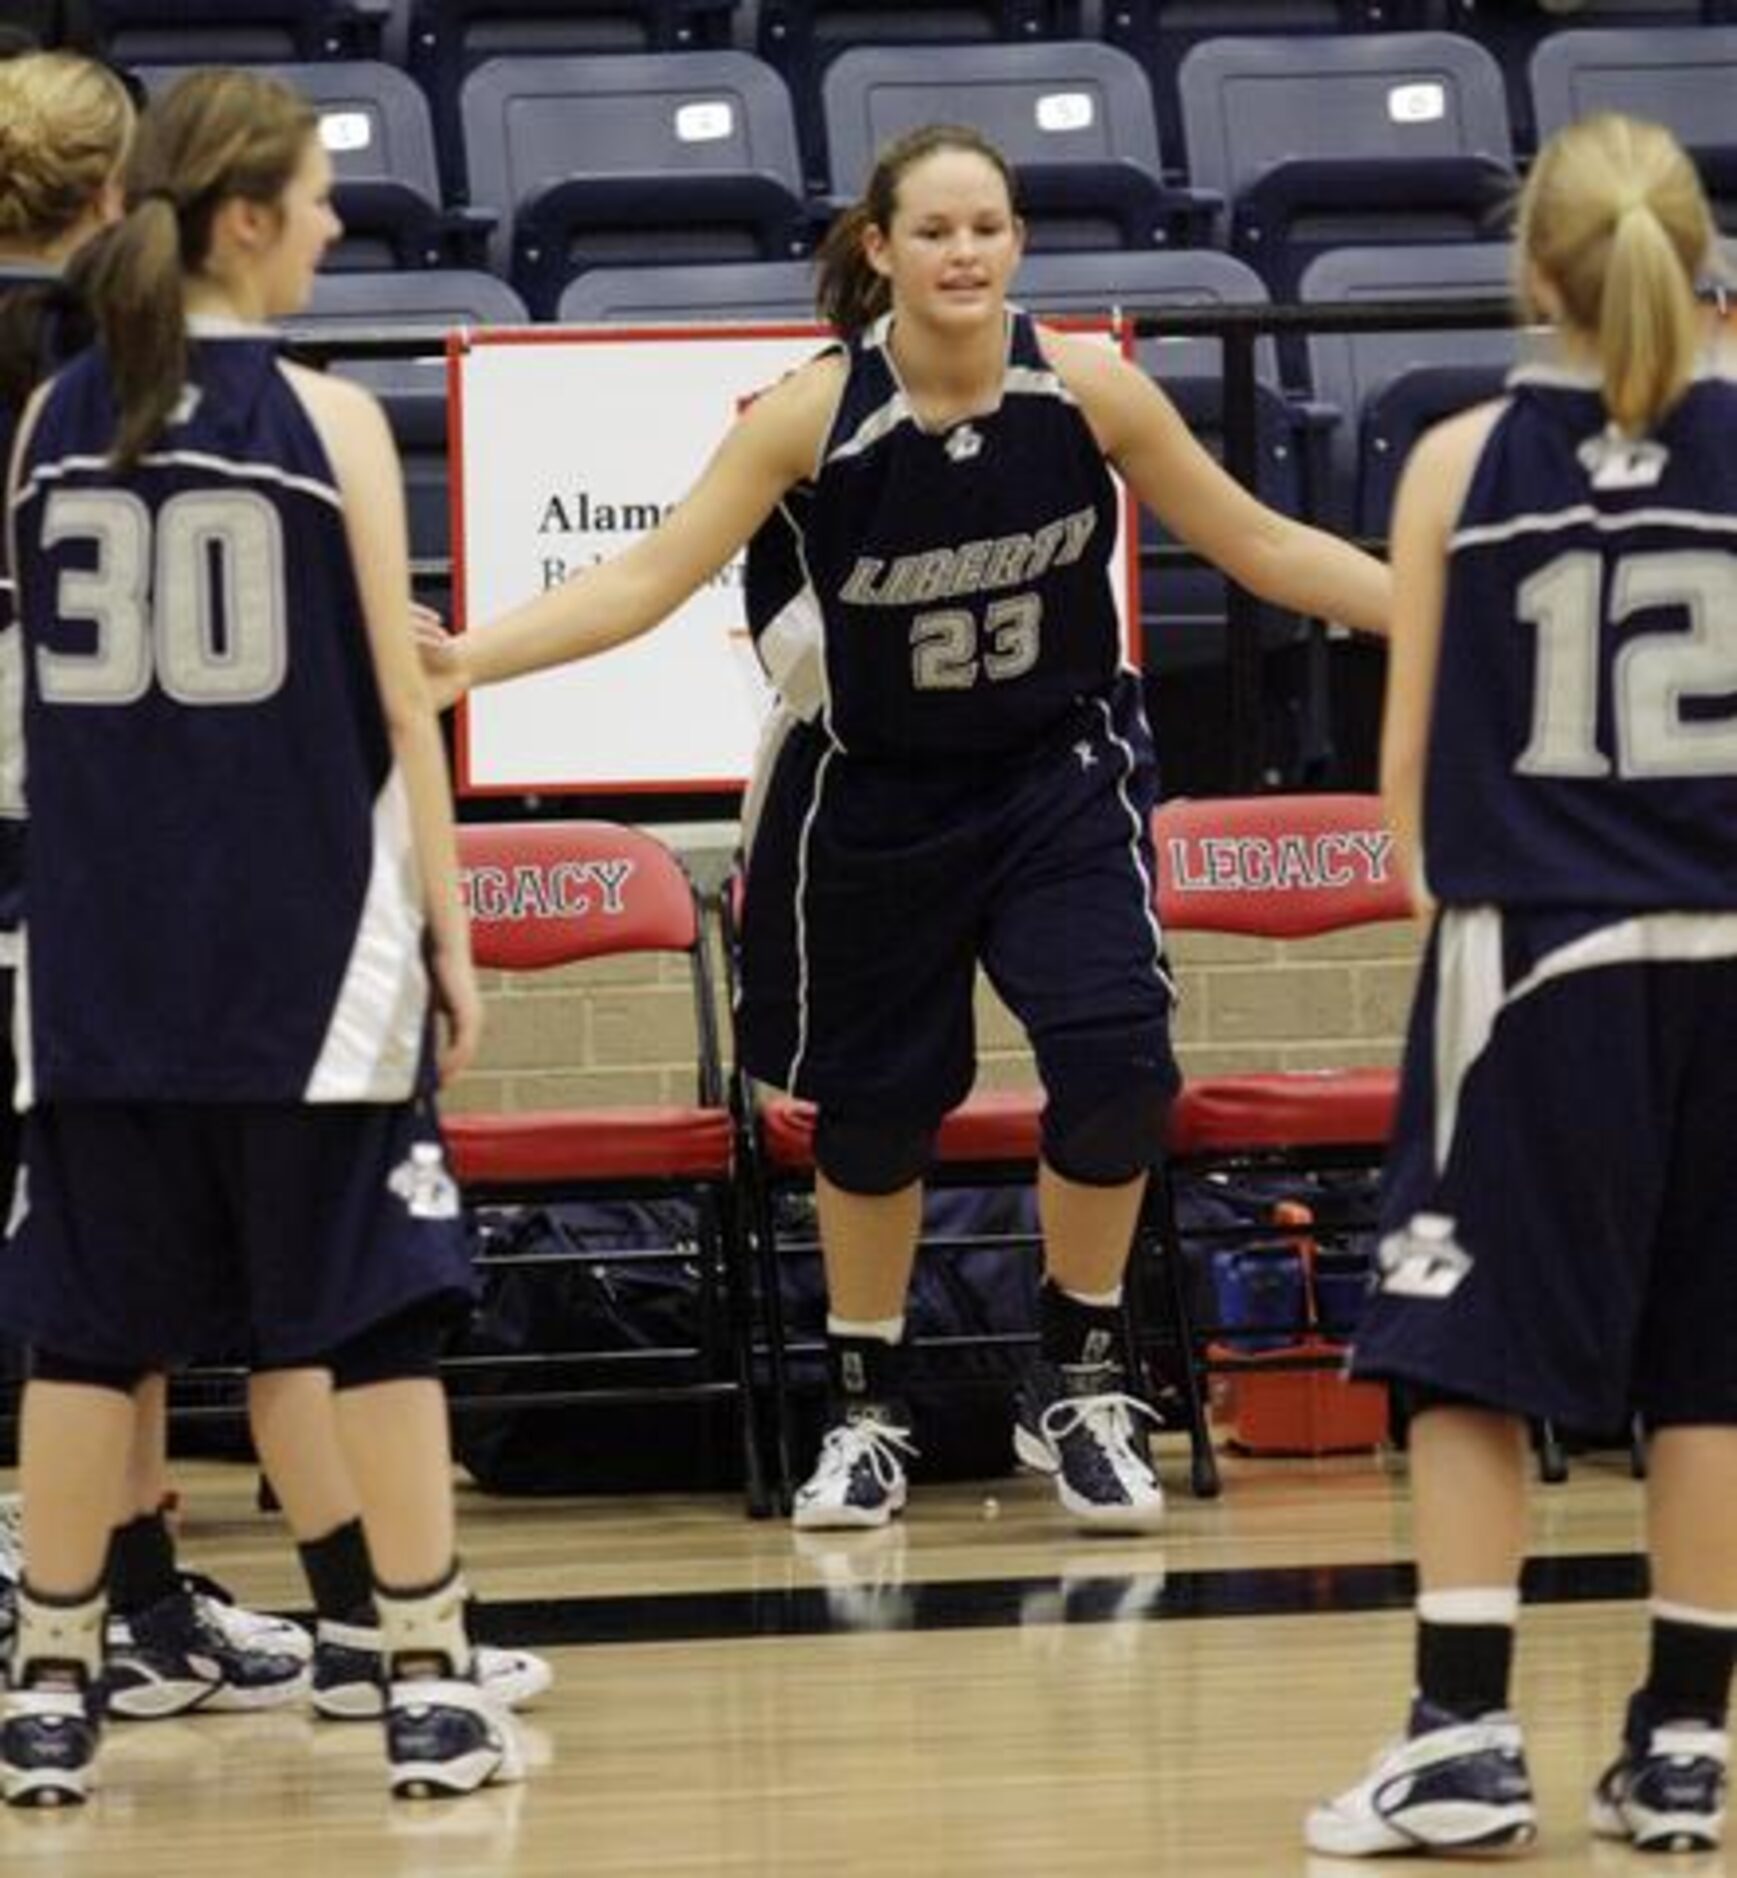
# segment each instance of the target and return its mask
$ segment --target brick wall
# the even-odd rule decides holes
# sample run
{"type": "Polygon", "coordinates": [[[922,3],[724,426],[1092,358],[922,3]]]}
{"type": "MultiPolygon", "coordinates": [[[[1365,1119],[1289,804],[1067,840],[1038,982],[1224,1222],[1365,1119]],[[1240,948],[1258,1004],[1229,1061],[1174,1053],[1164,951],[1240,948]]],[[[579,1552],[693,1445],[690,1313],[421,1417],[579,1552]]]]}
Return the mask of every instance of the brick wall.
{"type": "MultiPolygon", "coordinates": [[[[1199,1074],[1248,1068],[1329,1066],[1398,1060],[1420,939],[1420,929],[1396,923],[1286,944],[1215,935],[1179,934],[1170,944],[1182,994],[1175,1034],[1184,1070],[1199,1074]]],[[[689,1100],[693,1085],[687,968],[682,960],[633,959],[510,978],[485,974],[489,1029],[480,1064],[449,1096],[450,1109],[511,1110],[550,1105],[689,1100]]],[[[1016,1086],[1031,1080],[1030,1060],[1016,1024],[984,984],[978,998],[980,1077],[985,1086],[1016,1086]]],[[[724,862],[715,841],[700,841],[689,860],[703,888],[720,879],[724,862]]],[[[720,1010],[720,1034],[728,1039],[727,1014],[720,1010]]]]}

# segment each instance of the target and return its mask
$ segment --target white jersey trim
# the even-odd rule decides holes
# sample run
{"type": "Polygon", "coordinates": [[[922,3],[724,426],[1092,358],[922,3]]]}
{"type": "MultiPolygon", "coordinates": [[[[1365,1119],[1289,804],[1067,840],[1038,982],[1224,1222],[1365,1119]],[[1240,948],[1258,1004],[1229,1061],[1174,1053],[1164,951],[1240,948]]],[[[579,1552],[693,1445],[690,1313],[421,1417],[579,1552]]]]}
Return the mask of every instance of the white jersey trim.
{"type": "MultiPolygon", "coordinates": [[[[140,458],[140,467],[188,467],[240,479],[264,481],[314,497],[341,511],[342,502],[338,489],[317,479],[293,473],[267,462],[230,458],[207,452],[182,450],[151,451],[140,458]]],[[[111,467],[107,454],[74,455],[36,466],[19,492],[14,512],[20,510],[40,492],[43,485],[80,472],[101,472],[111,467]]]]}
{"type": "Polygon", "coordinates": [[[1524,536],[1552,533],[1584,525],[1604,534],[1649,527],[1660,527],[1719,535],[1737,535],[1737,517],[1709,511],[1655,507],[1607,513],[1583,502],[1558,511],[1524,514],[1497,523],[1481,524],[1457,530],[1449,537],[1449,552],[1506,542],[1524,536]]]}
{"type": "Polygon", "coordinates": [[[1108,699],[1097,697],[1092,701],[1104,721],[1104,736],[1123,756],[1125,767],[1116,785],[1117,796],[1129,824],[1128,853],[1141,890],[1143,915],[1152,939],[1153,951],[1151,963],[1154,974],[1174,1003],[1176,999],[1176,984],[1164,967],[1162,930],[1156,910],[1155,882],[1141,852],[1141,821],[1128,794],[1128,783],[1137,764],[1132,746],[1116,730],[1108,699]]]}
{"type": "Polygon", "coordinates": [[[763,628],[755,644],[762,666],[783,703],[804,720],[813,720],[825,706],[827,689],[824,666],[824,616],[807,564],[802,530],[787,504],[779,504],[778,519],[788,529],[803,583],[763,628]]]}
{"type": "Polygon", "coordinates": [[[1503,913],[1495,906],[1444,909],[1440,919],[1434,1021],[1435,1076],[1434,1143],[1436,1173],[1444,1171],[1454,1142],[1461,1089],[1471,1070],[1486,1049],[1501,1013],[1545,986],[1579,971],[1630,963],[1692,963],[1737,958],[1737,913],[1661,912],[1642,914],[1598,926],[1539,958],[1524,977],[1503,988],[1503,913]]]}
{"type": "Polygon", "coordinates": [[[22,1114],[31,1108],[35,1098],[33,1040],[30,1018],[31,1002],[27,925],[22,924],[14,935],[16,972],[11,1026],[15,1068],[15,1078],[12,1098],[14,1109],[22,1114]]]}
{"type": "Polygon", "coordinates": [[[25,820],[25,753],[23,735],[24,699],[24,661],[21,624],[16,621],[0,636],[0,820],[25,820]]]}
{"type": "Polygon", "coordinates": [[[411,828],[408,793],[400,770],[395,765],[377,799],[373,815],[371,872],[349,961],[318,1058],[302,1095],[311,1103],[402,1101],[414,1094],[428,1008],[429,984],[423,957],[422,893],[411,828]]]}
{"type": "Polygon", "coordinates": [[[829,745],[822,754],[815,772],[812,799],[803,821],[799,842],[794,911],[798,975],[797,998],[797,1036],[785,1083],[786,1090],[796,1092],[809,1037],[810,969],[806,920],[806,899],[809,875],[809,854],[812,830],[819,812],[829,769],[838,752],[836,745],[829,745]]]}
{"type": "Polygon", "coordinates": [[[893,396],[867,416],[849,437],[828,453],[825,462],[830,463],[863,453],[906,421],[914,421],[910,406],[901,391],[896,391],[893,396]]]}

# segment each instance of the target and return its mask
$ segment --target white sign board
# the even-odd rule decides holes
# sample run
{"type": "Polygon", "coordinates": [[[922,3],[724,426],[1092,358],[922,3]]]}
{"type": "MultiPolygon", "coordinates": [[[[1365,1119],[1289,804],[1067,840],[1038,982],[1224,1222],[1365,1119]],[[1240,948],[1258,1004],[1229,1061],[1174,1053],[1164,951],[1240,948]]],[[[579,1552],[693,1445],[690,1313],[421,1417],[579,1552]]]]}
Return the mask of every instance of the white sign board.
{"type": "MultiPolygon", "coordinates": [[[[686,493],[745,401],[816,351],[827,337],[820,327],[784,325],[749,328],[476,329],[451,340],[455,593],[462,625],[475,629],[580,569],[629,547],[686,493]]],[[[607,654],[474,692],[461,707],[458,787],[466,795],[738,791],[747,777],[769,694],[746,631],[740,557],[654,631],[607,654]]]]}

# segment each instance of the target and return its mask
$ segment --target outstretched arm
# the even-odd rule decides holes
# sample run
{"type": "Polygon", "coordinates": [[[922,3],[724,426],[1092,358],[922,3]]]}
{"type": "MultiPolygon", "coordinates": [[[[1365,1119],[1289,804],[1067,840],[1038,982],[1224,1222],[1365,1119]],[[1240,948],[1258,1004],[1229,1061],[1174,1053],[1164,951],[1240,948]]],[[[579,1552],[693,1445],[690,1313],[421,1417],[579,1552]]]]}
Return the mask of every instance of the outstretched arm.
{"type": "Polygon", "coordinates": [[[1257,597],[1310,616],[1332,620],[1365,632],[1386,634],[1391,604],[1391,581],[1382,563],[1332,535],[1268,508],[1231,477],[1194,437],[1168,397],[1144,373],[1110,349],[1070,335],[1045,332],[1045,348],[1081,406],[1103,450],[1140,499],[1173,534],[1257,597]]]}
{"type": "Polygon", "coordinates": [[[841,362],[830,354],[811,362],[759,397],[735,423],[691,490],[657,528],[625,552],[570,579],[426,657],[443,704],[468,689],[601,652],[639,636],[663,620],[746,543],[792,485],[812,474],[843,383],[841,362]]]}

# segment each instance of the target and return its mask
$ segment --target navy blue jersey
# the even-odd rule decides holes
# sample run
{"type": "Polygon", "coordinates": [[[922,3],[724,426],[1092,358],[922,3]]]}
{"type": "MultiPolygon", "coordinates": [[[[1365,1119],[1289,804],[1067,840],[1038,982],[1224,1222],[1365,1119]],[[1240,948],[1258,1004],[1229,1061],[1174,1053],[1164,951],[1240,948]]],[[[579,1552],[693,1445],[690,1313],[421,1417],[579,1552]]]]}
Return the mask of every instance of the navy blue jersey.
{"type": "MultiPolygon", "coordinates": [[[[82,337],[59,294],[59,277],[52,269],[28,264],[0,264],[0,463],[0,479],[10,464],[17,426],[32,389],[68,357],[82,337]]],[[[22,700],[14,589],[9,563],[9,531],[0,527],[0,962],[10,963],[20,917],[24,866],[22,700]]]]}
{"type": "Polygon", "coordinates": [[[1424,846],[1429,884],[1444,903],[1694,910],[1737,907],[1737,383],[1700,377],[1650,437],[1628,441],[1611,428],[1594,380],[1537,368],[1514,375],[1511,399],[1486,440],[1452,536],[1426,780],[1424,846]]]}
{"type": "Polygon", "coordinates": [[[788,703],[806,718],[820,716],[834,742],[852,755],[981,755],[1020,750],[1064,718],[1078,700],[1108,688],[1120,662],[1119,622],[1108,568],[1117,533],[1118,493],[1081,411],[1044,358],[1030,316],[1013,311],[1000,401],[994,410],[933,432],[922,427],[896,375],[885,317],[849,346],[847,381],[814,478],[794,489],[749,545],[746,572],[748,618],[764,666],[788,703]]]}
{"type": "Polygon", "coordinates": [[[267,333],[195,324],[188,391],[170,427],[125,477],[108,467],[116,414],[105,358],[90,352],[56,378],[28,447],[15,514],[24,655],[31,840],[25,923],[30,1060],[38,1100],[394,1101],[413,1091],[427,1016],[420,902],[404,786],[391,756],[333,469],[267,333]]]}

